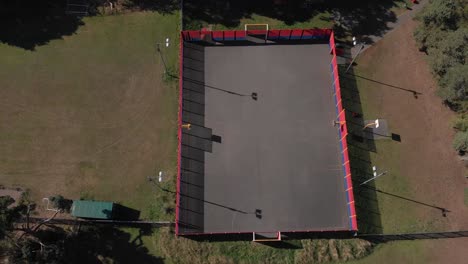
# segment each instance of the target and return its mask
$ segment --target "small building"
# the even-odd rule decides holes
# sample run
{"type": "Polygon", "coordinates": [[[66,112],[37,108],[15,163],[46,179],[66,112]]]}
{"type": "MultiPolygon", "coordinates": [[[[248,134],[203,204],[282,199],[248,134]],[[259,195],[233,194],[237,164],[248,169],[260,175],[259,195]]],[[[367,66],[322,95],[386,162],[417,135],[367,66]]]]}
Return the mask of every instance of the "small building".
{"type": "Polygon", "coordinates": [[[74,200],[71,209],[71,215],[75,217],[82,218],[100,219],[109,220],[114,218],[115,204],[112,202],[101,201],[83,200],[74,200]]]}

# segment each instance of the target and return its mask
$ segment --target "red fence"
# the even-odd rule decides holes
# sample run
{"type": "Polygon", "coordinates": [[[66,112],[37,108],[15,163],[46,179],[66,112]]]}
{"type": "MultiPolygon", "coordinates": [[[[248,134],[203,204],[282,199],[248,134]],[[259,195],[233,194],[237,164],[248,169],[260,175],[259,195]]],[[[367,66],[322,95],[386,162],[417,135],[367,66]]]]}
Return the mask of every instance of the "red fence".
{"type": "Polygon", "coordinates": [[[342,105],[341,89],[340,87],[336,54],[334,35],[333,31],[330,36],[329,45],[330,43],[330,49],[333,56],[331,64],[331,69],[333,81],[332,81],[336,106],[336,112],[339,125],[340,148],[341,148],[343,170],[344,174],[344,184],[345,188],[348,207],[348,212],[350,220],[350,230],[357,230],[357,223],[355,205],[352,182],[351,177],[351,173],[348,150],[347,142],[346,138],[348,134],[346,122],[345,110],[342,105]]]}
{"type": "MultiPolygon", "coordinates": [[[[291,232],[313,232],[336,231],[357,230],[357,224],[351,175],[347,143],[347,138],[348,133],[346,123],[345,111],[342,105],[341,94],[336,57],[334,34],[331,29],[310,29],[306,30],[300,29],[292,30],[263,30],[247,31],[243,30],[225,31],[185,31],[181,32],[180,46],[179,69],[180,78],[179,83],[179,99],[178,122],[178,154],[176,210],[176,218],[175,231],[176,235],[180,235],[179,230],[180,197],[181,165],[182,116],[183,76],[183,41],[202,41],[207,38],[217,41],[245,41],[247,35],[266,34],[268,40],[325,40],[329,42],[330,48],[330,53],[333,55],[331,63],[332,82],[334,91],[337,118],[340,126],[338,131],[340,140],[340,144],[344,177],[344,183],[348,208],[349,222],[349,229],[288,231],[291,232]]],[[[208,233],[191,233],[186,235],[199,235],[208,233]]],[[[239,232],[242,233],[253,233],[251,232],[239,232]]],[[[221,234],[231,234],[229,233],[218,233],[221,234]]]]}
{"type": "Polygon", "coordinates": [[[179,234],[179,220],[180,194],[181,160],[181,155],[182,133],[182,108],[183,84],[182,80],[183,72],[183,39],[181,34],[179,46],[180,51],[179,52],[179,71],[180,76],[179,85],[178,120],[178,136],[177,159],[177,172],[176,207],[175,232],[176,235],[179,234]]]}
{"type": "Polygon", "coordinates": [[[232,41],[243,41],[247,40],[246,36],[251,35],[265,35],[267,40],[275,41],[282,40],[328,40],[332,30],[328,29],[286,29],[282,30],[249,30],[247,31],[243,30],[221,31],[208,31],[204,30],[194,31],[183,31],[182,36],[184,41],[201,41],[207,39],[219,42],[232,41]]]}

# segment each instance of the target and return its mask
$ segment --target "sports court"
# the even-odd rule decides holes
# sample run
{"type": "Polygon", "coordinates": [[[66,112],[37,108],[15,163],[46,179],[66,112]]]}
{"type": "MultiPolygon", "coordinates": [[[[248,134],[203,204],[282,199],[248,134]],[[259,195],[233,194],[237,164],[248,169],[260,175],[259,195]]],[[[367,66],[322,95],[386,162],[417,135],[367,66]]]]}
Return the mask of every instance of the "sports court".
{"type": "Polygon", "coordinates": [[[180,140],[177,209],[177,234],[262,233],[332,231],[343,231],[356,230],[355,217],[349,173],[346,169],[347,150],[342,146],[347,132],[341,105],[334,80],[334,44],[330,45],[331,31],[269,31],[267,36],[239,31],[205,32],[192,31],[183,33],[181,93],[180,104],[181,115],[179,136],[180,140]],[[233,32],[235,38],[225,37],[233,32]]]}

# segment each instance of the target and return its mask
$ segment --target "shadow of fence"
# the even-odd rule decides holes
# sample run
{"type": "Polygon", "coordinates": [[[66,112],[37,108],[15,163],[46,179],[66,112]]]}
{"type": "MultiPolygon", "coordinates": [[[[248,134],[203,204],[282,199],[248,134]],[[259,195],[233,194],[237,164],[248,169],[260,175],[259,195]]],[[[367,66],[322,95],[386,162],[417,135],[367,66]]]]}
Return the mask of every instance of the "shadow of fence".
{"type": "MultiPolygon", "coordinates": [[[[359,188],[359,184],[373,177],[373,173],[371,161],[371,152],[376,153],[377,151],[374,140],[365,137],[363,129],[365,125],[364,115],[361,102],[361,98],[357,84],[355,79],[347,78],[342,78],[345,71],[345,66],[339,66],[341,93],[342,98],[347,98],[342,101],[343,106],[346,111],[346,117],[349,135],[348,136],[348,149],[350,157],[350,164],[352,175],[352,180],[354,189],[355,205],[359,231],[366,233],[380,233],[383,231],[381,223],[381,219],[378,201],[377,194],[374,190],[375,186],[373,182],[369,182],[370,189],[363,188],[359,188]]],[[[354,71],[351,68],[349,72],[354,71]]]]}
{"type": "Polygon", "coordinates": [[[357,238],[364,239],[374,243],[383,243],[392,241],[409,240],[435,239],[459,238],[464,237],[468,237],[468,231],[451,231],[447,232],[442,232],[422,233],[418,233],[396,234],[366,234],[358,235],[357,238]]]}

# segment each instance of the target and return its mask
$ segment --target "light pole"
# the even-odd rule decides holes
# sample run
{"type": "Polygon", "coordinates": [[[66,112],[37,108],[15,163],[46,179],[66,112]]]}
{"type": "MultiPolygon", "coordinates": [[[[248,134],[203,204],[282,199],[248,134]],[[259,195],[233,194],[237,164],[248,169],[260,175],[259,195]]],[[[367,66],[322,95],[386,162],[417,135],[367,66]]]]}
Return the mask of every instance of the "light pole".
{"type": "Polygon", "coordinates": [[[372,178],[365,181],[360,184],[361,185],[363,185],[378,178],[379,177],[383,176],[383,175],[387,174],[388,171],[385,171],[379,174],[377,174],[377,170],[376,166],[374,166],[372,167],[373,171],[373,176],[375,177],[372,177],[372,178]]]}
{"type": "MultiPolygon", "coordinates": [[[[365,45],[365,43],[361,43],[360,42],[361,46],[356,55],[352,60],[348,67],[347,68],[345,72],[347,73],[360,53],[363,49],[365,45]]],[[[356,37],[353,37],[353,46],[356,46],[357,44],[356,37]]]]}
{"type": "MultiPolygon", "coordinates": [[[[163,172],[161,171],[159,171],[158,178],[157,177],[159,183],[161,183],[163,180],[163,172]]],[[[156,178],[156,177],[149,176],[147,177],[148,181],[153,182],[156,178]]]]}
{"type": "MultiPolygon", "coordinates": [[[[162,53],[161,47],[160,47],[163,43],[158,43],[160,42],[156,43],[157,47],[157,50],[160,55],[160,57],[163,63],[164,69],[164,73],[167,74],[168,72],[167,66],[166,62],[162,53]]],[[[164,47],[169,47],[169,38],[166,38],[165,44],[164,45],[166,46],[164,47]]]]}

